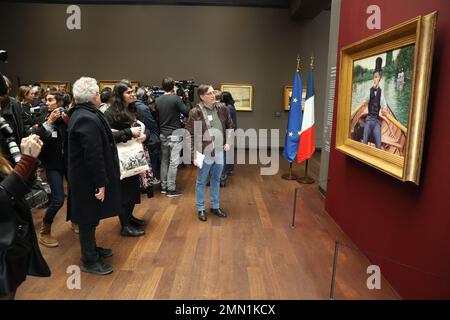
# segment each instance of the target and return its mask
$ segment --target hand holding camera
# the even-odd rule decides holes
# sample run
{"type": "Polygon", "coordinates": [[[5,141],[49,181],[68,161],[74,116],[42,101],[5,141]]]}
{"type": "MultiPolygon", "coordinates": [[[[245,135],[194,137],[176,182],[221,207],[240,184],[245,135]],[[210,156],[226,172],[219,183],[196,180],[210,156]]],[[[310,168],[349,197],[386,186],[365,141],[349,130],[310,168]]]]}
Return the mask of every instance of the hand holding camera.
{"type": "Polygon", "coordinates": [[[58,108],[52,111],[47,120],[48,123],[52,125],[57,121],[57,119],[61,117],[61,110],[58,108]]]}
{"type": "Polygon", "coordinates": [[[30,156],[34,158],[38,157],[42,149],[43,143],[37,135],[33,134],[25,138],[23,138],[20,145],[22,154],[30,156]]]}

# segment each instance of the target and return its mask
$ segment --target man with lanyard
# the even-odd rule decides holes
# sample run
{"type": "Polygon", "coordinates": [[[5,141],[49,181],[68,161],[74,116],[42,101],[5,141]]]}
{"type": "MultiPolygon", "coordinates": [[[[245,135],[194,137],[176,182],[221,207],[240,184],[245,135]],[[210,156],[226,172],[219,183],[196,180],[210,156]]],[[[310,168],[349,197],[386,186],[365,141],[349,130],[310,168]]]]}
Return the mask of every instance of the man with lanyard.
{"type": "Polygon", "coordinates": [[[198,216],[200,221],[206,221],[207,219],[205,212],[205,201],[206,181],[209,174],[211,175],[210,180],[210,201],[211,213],[223,218],[227,217],[226,213],[220,209],[220,201],[219,197],[220,185],[220,179],[224,165],[223,151],[229,151],[231,147],[233,132],[233,123],[229,113],[224,104],[215,102],[214,89],[209,85],[200,85],[198,88],[198,94],[201,101],[197,106],[190,111],[186,127],[191,136],[191,153],[194,165],[199,167],[196,183],[196,192],[198,216]]]}

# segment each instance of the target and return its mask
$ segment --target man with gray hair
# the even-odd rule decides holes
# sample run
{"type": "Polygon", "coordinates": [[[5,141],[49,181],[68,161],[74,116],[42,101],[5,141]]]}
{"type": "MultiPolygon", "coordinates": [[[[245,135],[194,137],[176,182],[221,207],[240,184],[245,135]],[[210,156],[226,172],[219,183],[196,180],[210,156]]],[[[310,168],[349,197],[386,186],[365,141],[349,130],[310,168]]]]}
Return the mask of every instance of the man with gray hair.
{"type": "Polygon", "coordinates": [[[79,225],[79,233],[81,249],[82,271],[102,275],[108,274],[113,271],[112,267],[104,263],[102,259],[112,256],[112,250],[97,247],[95,237],[95,230],[100,220],[114,216],[120,211],[120,205],[119,162],[116,147],[111,129],[107,121],[98,109],[100,102],[99,88],[95,79],[86,77],[82,77],[73,84],[73,94],[77,106],[70,109],[70,119],[68,127],[68,178],[70,186],[71,208],[71,220],[79,225]]]}

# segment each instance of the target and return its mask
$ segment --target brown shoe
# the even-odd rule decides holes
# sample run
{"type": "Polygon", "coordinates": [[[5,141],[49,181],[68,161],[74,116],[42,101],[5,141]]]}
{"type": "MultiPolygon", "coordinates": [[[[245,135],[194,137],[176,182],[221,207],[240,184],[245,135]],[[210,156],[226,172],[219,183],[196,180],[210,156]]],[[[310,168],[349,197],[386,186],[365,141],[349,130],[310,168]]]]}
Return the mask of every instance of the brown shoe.
{"type": "Polygon", "coordinates": [[[39,237],[39,243],[47,247],[57,247],[59,244],[58,240],[51,236],[51,225],[44,223],[43,223],[40,230],[39,237]]]}
{"type": "Polygon", "coordinates": [[[79,234],[79,225],[73,222],[71,222],[71,227],[73,231],[77,234],[79,234]]]}

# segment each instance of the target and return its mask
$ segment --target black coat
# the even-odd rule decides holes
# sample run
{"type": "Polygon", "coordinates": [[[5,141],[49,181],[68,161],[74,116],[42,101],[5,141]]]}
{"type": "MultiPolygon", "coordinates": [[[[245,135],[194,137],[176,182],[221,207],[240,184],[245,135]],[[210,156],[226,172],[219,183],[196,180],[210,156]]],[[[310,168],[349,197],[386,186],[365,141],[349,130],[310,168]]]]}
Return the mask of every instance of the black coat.
{"type": "Polygon", "coordinates": [[[30,189],[17,174],[12,173],[5,177],[0,174],[0,278],[0,296],[7,295],[15,291],[20,284],[25,280],[27,275],[46,277],[50,276],[50,269],[41,254],[37,240],[30,209],[23,199],[25,195],[30,189]]]}
{"type": "Polygon", "coordinates": [[[68,127],[68,178],[70,186],[71,207],[70,209],[72,221],[79,224],[95,224],[102,219],[118,215],[120,207],[119,163],[115,144],[111,129],[103,115],[93,104],[79,104],[70,110],[70,119],[68,127]],[[105,201],[101,202],[95,198],[96,188],[105,187],[105,201]]]}
{"type": "MultiPolygon", "coordinates": [[[[127,206],[140,203],[140,192],[139,175],[136,175],[120,180],[122,195],[121,193],[121,198],[122,206],[127,206]]],[[[132,139],[131,124],[126,122],[120,121],[115,121],[111,107],[105,112],[105,116],[109,123],[112,128],[119,131],[113,133],[114,137],[116,143],[125,142],[132,139]]],[[[137,118],[143,120],[142,114],[138,112],[137,118]]],[[[145,135],[146,134],[148,140],[149,134],[148,128],[146,129],[145,135]]]]}
{"type": "MultiPolygon", "coordinates": [[[[65,174],[66,170],[66,166],[67,162],[65,160],[66,155],[64,154],[65,148],[67,130],[67,126],[60,117],[56,122],[53,127],[54,130],[52,134],[49,134],[45,136],[40,135],[41,139],[44,144],[39,158],[42,162],[42,166],[47,170],[54,170],[59,172],[65,174]]],[[[45,130],[41,124],[40,128],[45,130]]]]}

